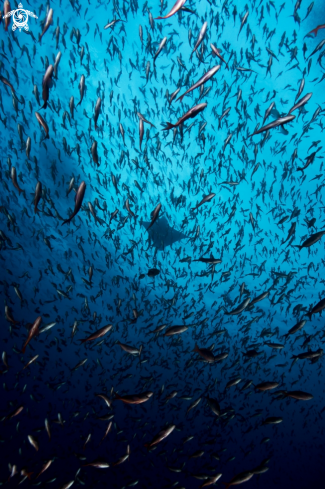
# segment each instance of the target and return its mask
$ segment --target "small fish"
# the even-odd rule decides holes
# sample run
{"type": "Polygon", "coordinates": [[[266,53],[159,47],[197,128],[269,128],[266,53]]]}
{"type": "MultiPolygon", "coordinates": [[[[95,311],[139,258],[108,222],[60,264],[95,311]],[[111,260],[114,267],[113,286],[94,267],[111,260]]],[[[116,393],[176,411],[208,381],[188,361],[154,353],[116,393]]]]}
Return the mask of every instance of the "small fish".
{"type": "Polygon", "coordinates": [[[35,112],[35,115],[40,125],[44,130],[46,135],[45,134],[45,139],[49,139],[49,130],[48,126],[46,122],[41,115],[37,112],[35,112]]]}
{"type": "Polygon", "coordinates": [[[75,196],[75,207],[73,212],[71,216],[67,219],[62,222],[62,225],[68,223],[72,222],[71,221],[76,215],[79,211],[81,207],[85,193],[86,187],[86,185],[84,181],[80,183],[78,190],[75,196]]]}
{"type": "Polygon", "coordinates": [[[154,56],[153,62],[155,66],[155,64],[156,60],[159,55],[163,49],[167,41],[167,37],[164,37],[160,43],[158,48],[154,56]]]}
{"type": "Polygon", "coordinates": [[[46,33],[50,26],[53,22],[53,10],[51,7],[48,12],[45,20],[44,27],[42,33],[39,37],[39,41],[40,43],[42,39],[45,33],[46,33]]]}
{"type": "Polygon", "coordinates": [[[147,230],[151,228],[152,226],[157,220],[159,216],[160,210],[161,212],[161,206],[160,202],[152,212],[150,216],[151,217],[151,221],[149,226],[148,226],[147,230]]]}
{"type": "Polygon", "coordinates": [[[17,174],[16,169],[15,167],[11,167],[11,179],[14,186],[18,191],[19,192],[19,196],[23,191],[24,193],[24,190],[20,188],[17,179],[17,174]]]}
{"type": "Polygon", "coordinates": [[[80,80],[79,84],[80,100],[77,104],[76,107],[78,107],[81,103],[83,99],[85,90],[85,76],[83,75],[82,74],[80,80]]]}
{"type": "Polygon", "coordinates": [[[44,103],[41,109],[43,108],[46,109],[47,107],[49,96],[49,90],[52,85],[52,78],[54,70],[54,66],[50,64],[47,69],[43,78],[42,85],[42,96],[44,103]]]}
{"type": "Polygon", "coordinates": [[[160,19],[165,19],[169,18],[177,13],[184,5],[186,1],[187,0],[177,0],[175,4],[171,10],[166,16],[160,17],[155,18],[155,20],[160,19]]]}
{"type": "Polygon", "coordinates": [[[29,331],[29,334],[27,339],[22,349],[22,353],[25,353],[26,348],[29,343],[32,339],[33,338],[38,335],[39,331],[39,327],[42,321],[42,317],[40,315],[34,322],[29,331]]]}
{"type": "Polygon", "coordinates": [[[284,117],[282,117],[264,126],[259,129],[255,130],[254,133],[249,136],[250,137],[254,136],[255,135],[269,130],[276,127],[282,126],[285,124],[290,122],[295,119],[295,116],[293,115],[288,115],[284,117]]]}
{"type": "Polygon", "coordinates": [[[144,446],[149,450],[154,446],[156,445],[165,439],[173,432],[176,427],[176,425],[168,425],[167,427],[163,429],[155,436],[153,438],[151,442],[145,444],[144,446]]]}
{"type": "Polygon", "coordinates": [[[197,209],[205,203],[209,202],[214,198],[216,194],[215,193],[211,193],[203,198],[200,203],[199,203],[194,207],[190,208],[193,210],[195,210],[197,209]]]}
{"type": "Polygon", "coordinates": [[[166,127],[162,130],[169,130],[173,128],[177,127],[184,123],[187,120],[196,116],[201,112],[207,107],[207,103],[203,103],[197,105],[193,107],[180,118],[176,123],[177,124],[172,124],[169,122],[166,123],[166,127]]]}
{"type": "Polygon", "coordinates": [[[220,65],[218,65],[212,68],[207,72],[191,87],[182,95],[175,101],[182,101],[183,98],[189,93],[195,89],[198,88],[203,85],[214,76],[214,74],[218,72],[220,68],[220,65]]]}
{"type": "Polygon", "coordinates": [[[87,342],[96,340],[104,336],[112,329],[113,325],[111,324],[101,328],[95,332],[85,339],[79,340],[82,344],[87,342]]]}
{"type": "Polygon", "coordinates": [[[122,396],[115,392],[115,396],[116,400],[120,400],[127,404],[141,404],[148,401],[152,396],[154,392],[148,391],[145,392],[140,394],[132,395],[124,395],[122,396]]]}

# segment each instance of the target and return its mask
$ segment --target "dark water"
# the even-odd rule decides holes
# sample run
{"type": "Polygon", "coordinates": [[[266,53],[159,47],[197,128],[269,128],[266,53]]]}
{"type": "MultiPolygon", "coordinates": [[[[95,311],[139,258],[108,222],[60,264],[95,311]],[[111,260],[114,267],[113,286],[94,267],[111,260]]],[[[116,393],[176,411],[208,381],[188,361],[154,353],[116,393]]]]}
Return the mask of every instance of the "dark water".
{"type": "MultiPolygon", "coordinates": [[[[1,211],[1,341],[3,354],[1,372],[1,484],[12,488],[18,485],[61,488],[71,485],[88,487],[195,488],[214,481],[220,487],[246,479],[245,488],[324,488],[323,447],[324,443],[323,304],[313,309],[324,297],[324,238],[316,234],[324,230],[323,65],[325,30],[320,29],[315,37],[310,31],[325,21],[323,4],[302,2],[185,2],[184,9],[167,19],[152,20],[171,11],[172,3],[130,2],[54,2],[50,4],[22,4],[39,18],[28,17],[29,35],[23,29],[1,26],[1,211]],[[211,79],[185,96],[181,102],[175,100],[218,63],[220,67],[211,79]],[[203,110],[174,129],[163,131],[199,103],[203,110]],[[72,215],[80,183],[87,185],[80,209],[70,223],[62,223],[72,215]],[[146,402],[130,405],[116,398],[148,393],[146,402]],[[149,447],[155,436],[169,425],[172,431],[166,439],[149,447]],[[80,342],[109,324],[113,326],[102,338],[80,342]],[[23,345],[38,317],[42,322],[22,354],[23,345]],[[48,123],[49,139],[35,117],[35,111],[48,123]],[[205,21],[208,25],[202,42],[191,56],[205,21]],[[179,334],[164,336],[172,326],[188,326],[179,334]],[[84,97],[79,106],[79,81],[85,75],[84,97]],[[141,117],[153,124],[143,122],[143,140],[140,150],[139,129],[141,117]],[[212,55],[211,42],[229,65],[212,55]],[[273,381],[272,389],[261,392],[259,385],[273,381]],[[148,232],[152,210],[161,208],[148,232]],[[95,128],[95,105],[100,97],[101,105],[95,128]],[[54,18],[46,30],[46,18],[51,7],[54,18]],[[60,51],[61,57],[52,75],[50,67],[60,51]],[[166,43],[153,64],[155,55],[164,36],[166,43]],[[270,123],[277,124],[253,136],[253,132],[270,123]],[[279,121],[302,99],[290,118],[279,121]],[[53,460],[48,469],[36,479],[46,462],[53,460]],[[208,194],[211,200],[192,211],[208,194]],[[302,328],[284,337],[300,321],[302,328]],[[133,348],[131,355],[122,349],[119,343],[133,348]],[[36,206],[33,198],[38,181],[39,192],[36,206]],[[43,109],[42,90],[49,104],[43,109]],[[84,465],[100,462],[105,468],[84,465]],[[305,352],[305,359],[292,357],[305,352]],[[177,87],[180,93],[170,101],[177,87]],[[194,261],[203,258],[217,262],[194,261]],[[115,19],[120,21],[105,29],[115,19]]],[[[1,10],[7,12],[19,7],[12,3],[1,10]]]]}

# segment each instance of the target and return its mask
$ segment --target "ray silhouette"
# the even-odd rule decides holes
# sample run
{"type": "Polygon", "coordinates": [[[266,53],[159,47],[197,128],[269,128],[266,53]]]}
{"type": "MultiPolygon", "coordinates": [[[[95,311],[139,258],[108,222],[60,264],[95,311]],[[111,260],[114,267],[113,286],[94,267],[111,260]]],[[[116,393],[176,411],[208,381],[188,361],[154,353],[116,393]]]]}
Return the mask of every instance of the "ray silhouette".
{"type": "Polygon", "coordinates": [[[146,229],[150,226],[150,221],[147,222],[143,221],[141,223],[147,231],[149,235],[151,244],[159,250],[164,250],[166,247],[171,246],[175,243],[187,237],[186,235],[181,232],[170,226],[166,217],[162,217],[154,223],[152,227],[148,230],[146,229]]]}

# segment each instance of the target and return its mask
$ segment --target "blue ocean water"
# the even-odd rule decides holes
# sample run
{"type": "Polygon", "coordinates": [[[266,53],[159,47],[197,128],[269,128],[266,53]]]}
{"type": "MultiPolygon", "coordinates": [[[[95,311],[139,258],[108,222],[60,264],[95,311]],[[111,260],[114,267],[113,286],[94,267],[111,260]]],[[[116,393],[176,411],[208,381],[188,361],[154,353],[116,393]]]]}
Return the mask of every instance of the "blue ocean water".
{"type": "Polygon", "coordinates": [[[1,484],[61,488],[73,486],[99,487],[190,488],[217,486],[324,488],[322,456],[324,427],[323,321],[324,273],[323,203],[324,173],[323,163],[324,9],[322,2],[186,2],[178,12],[166,19],[154,19],[169,13],[174,3],[104,2],[5,3],[1,12],[21,11],[2,20],[0,48],[1,182],[0,202],[1,314],[1,484]],[[217,64],[221,66],[207,82],[177,100],[217,64]],[[182,122],[181,118],[200,103],[202,111],[182,122]],[[47,124],[48,139],[34,112],[47,124]],[[80,206],[70,223],[65,223],[79,202],[80,206]],[[110,325],[98,339],[89,336],[110,325]],[[79,90],[82,75],[85,87],[83,96],[79,90]],[[143,123],[143,139],[140,145],[139,129],[143,123]],[[164,37],[167,41],[153,61],[164,37]],[[211,43],[222,59],[214,55],[211,43]]]}

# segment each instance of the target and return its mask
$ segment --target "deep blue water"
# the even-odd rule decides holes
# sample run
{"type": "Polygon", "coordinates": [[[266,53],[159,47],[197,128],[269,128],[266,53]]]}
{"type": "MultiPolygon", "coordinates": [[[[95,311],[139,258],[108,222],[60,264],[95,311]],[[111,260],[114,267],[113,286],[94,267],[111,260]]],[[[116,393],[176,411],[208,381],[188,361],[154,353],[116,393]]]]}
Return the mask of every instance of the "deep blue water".
{"type": "MultiPolygon", "coordinates": [[[[79,2],[23,3],[37,18],[28,17],[29,33],[12,29],[12,16],[6,31],[3,18],[1,31],[1,192],[1,339],[2,351],[0,413],[2,418],[0,482],[6,486],[68,487],[69,482],[86,487],[197,488],[219,474],[218,487],[223,487],[241,472],[252,474],[244,488],[324,488],[323,440],[324,430],[323,315],[312,308],[324,298],[324,238],[314,234],[324,230],[323,64],[325,29],[320,29],[315,37],[310,31],[325,22],[324,5],[320,2],[187,2],[184,10],[164,20],[151,20],[169,13],[174,3],[130,2],[79,2]],[[218,63],[221,69],[202,87],[191,91],[181,102],[175,100],[218,63]],[[292,112],[292,120],[252,136],[257,129],[283,118],[308,92],[312,96],[292,112]],[[62,55],[52,77],[43,82],[48,93],[48,107],[42,108],[42,81],[49,64],[54,66],[59,51],[62,55]],[[81,208],[70,223],[62,223],[73,213],[76,193],[82,181],[87,185],[81,208]],[[205,102],[204,110],[173,129],[164,131],[167,122],[174,124],[192,108],[205,102]],[[148,401],[130,406],[115,397],[153,392],[148,401]],[[170,436],[149,450],[145,447],[168,425],[176,425],[170,436]],[[23,354],[22,348],[37,317],[43,321],[23,354]],[[101,339],[80,343],[105,325],[113,326],[101,339]],[[175,336],[164,336],[169,327],[184,325],[189,329],[175,336]],[[146,122],[140,150],[138,112],[155,127],[146,122]],[[208,26],[201,45],[191,56],[204,21],[208,26]],[[292,390],[310,394],[307,402],[286,396],[292,390]],[[53,8],[53,21],[39,41],[49,9],[53,8]],[[85,93],[78,108],[80,76],[85,75],[85,93]],[[48,124],[49,139],[35,117],[37,111],[48,124]],[[34,195],[38,181],[43,185],[35,214],[34,195]],[[294,355],[319,351],[313,359],[293,359],[294,355]],[[152,212],[160,203],[162,209],[149,231],[152,212]],[[256,387],[263,382],[277,383],[264,393],[256,387]],[[321,238],[310,246],[299,248],[311,235],[321,238]],[[301,330],[284,337],[299,321],[306,321],[301,330]],[[110,466],[104,469],[84,465],[100,460],[110,466]],[[153,58],[164,36],[167,40],[154,65],[153,58]],[[212,55],[211,42],[230,66],[212,55]],[[135,348],[134,356],[122,350],[118,342],[135,348]],[[100,97],[101,107],[95,128],[95,103],[100,97]],[[216,414],[209,406],[208,397],[220,404],[216,414]],[[90,149],[97,140],[98,165],[90,149]],[[54,460],[48,469],[36,479],[45,462],[54,460]],[[193,211],[205,196],[213,194],[212,199],[193,211]],[[202,258],[220,260],[214,265],[195,260],[202,258]],[[105,394],[111,401],[111,408],[96,394],[105,394]],[[117,466],[112,465],[128,452],[129,458],[117,466]],[[252,300],[265,292],[265,298],[251,306],[252,300]],[[271,417],[278,417],[279,424],[264,424],[271,417]],[[39,331],[51,322],[56,324],[46,332],[39,331]],[[147,276],[150,269],[157,269],[156,277],[147,276]],[[226,387],[232,379],[238,379],[236,386],[226,387]],[[171,96],[178,87],[180,91],[170,104],[171,96]],[[240,32],[241,22],[248,11],[249,15],[240,32]],[[51,440],[44,425],[48,419],[51,440]],[[277,350],[265,343],[281,344],[277,350]],[[29,136],[32,149],[25,151],[29,136]],[[111,421],[111,431],[102,439],[111,421]],[[24,480],[24,470],[33,475],[24,480]],[[165,324],[160,333],[151,333],[165,324]],[[90,202],[97,218],[89,211],[90,202]],[[215,361],[222,352],[226,358],[215,361]],[[22,370],[37,354],[38,358],[22,370]],[[105,29],[115,19],[120,21],[105,29]]],[[[2,12],[19,8],[12,3],[2,12]]]]}

